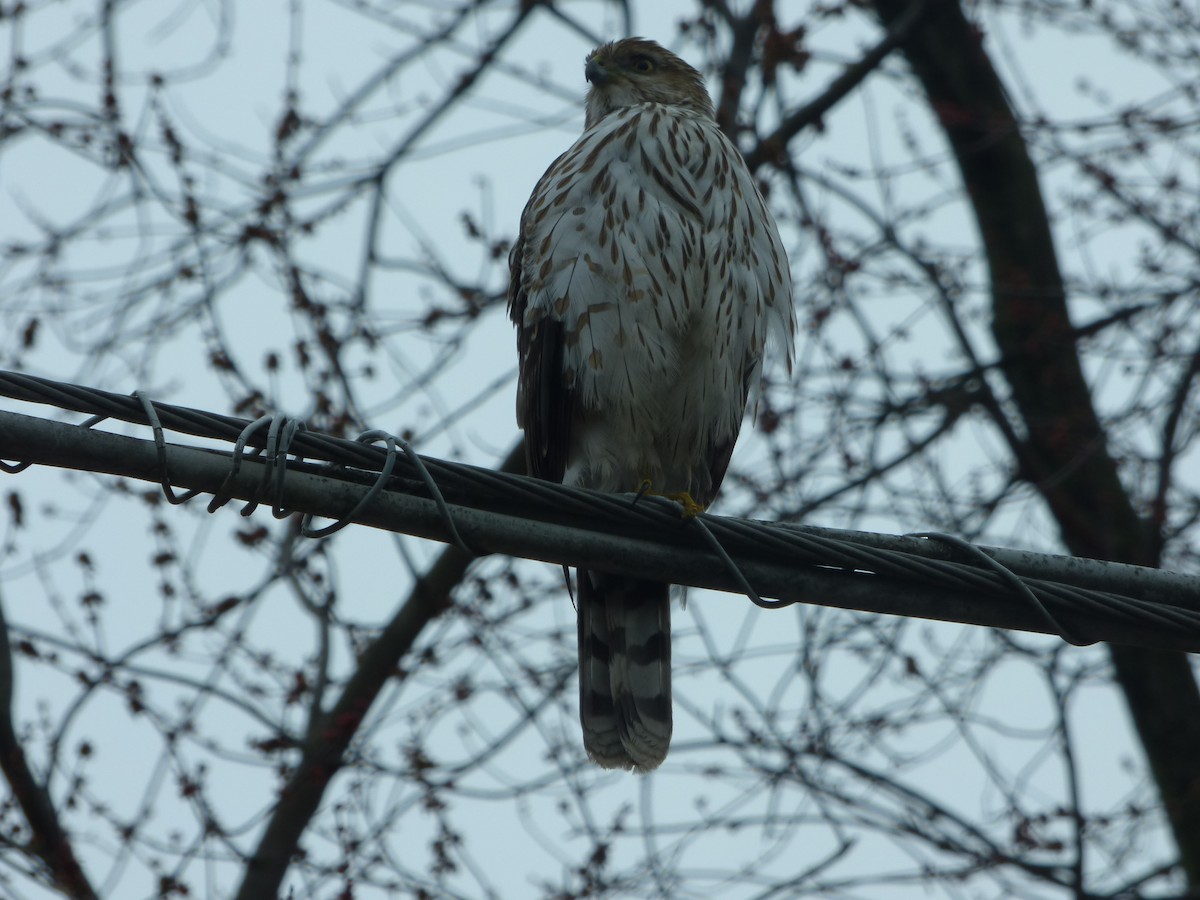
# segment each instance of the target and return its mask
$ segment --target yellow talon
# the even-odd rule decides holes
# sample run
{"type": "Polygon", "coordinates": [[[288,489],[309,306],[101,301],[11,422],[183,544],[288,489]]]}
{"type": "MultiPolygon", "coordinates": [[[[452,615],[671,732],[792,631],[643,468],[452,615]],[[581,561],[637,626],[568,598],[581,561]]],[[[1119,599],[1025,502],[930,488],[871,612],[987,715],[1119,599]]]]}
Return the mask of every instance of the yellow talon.
{"type": "Polygon", "coordinates": [[[705,511],[706,507],[693,499],[688,492],[683,492],[663,494],[653,491],[651,478],[643,478],[639,483],[634,503],[645,495],[661,496],[679,504],[683,507],[683,519],[693,518],[705,511]]]}
{"type": "Polygon", "coordinates": [[[663,495],[666,498],[678,503],[683,507],[683,519],[693,518],[704,512],[706,507],[693,499],[687,491],[663,495]]]}

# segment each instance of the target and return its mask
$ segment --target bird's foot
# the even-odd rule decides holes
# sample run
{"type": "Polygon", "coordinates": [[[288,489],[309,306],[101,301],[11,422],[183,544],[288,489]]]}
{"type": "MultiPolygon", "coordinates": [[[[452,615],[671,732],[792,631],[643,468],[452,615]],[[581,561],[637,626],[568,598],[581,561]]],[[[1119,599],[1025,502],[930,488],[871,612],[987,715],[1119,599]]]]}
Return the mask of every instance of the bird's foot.
{"type": "Polygon", "coordinates": [[[662,495],[679,504],[683,507],[683,518],[687,519],[694,518],[705,511],[706,506],[695,501],[687,491],[662,495]]]}
{"type": "Polygon", "coordinates": [[[677,503],[683,507],[683,518],[694,518],[706,509],[702,503],[697,503],[691,498],[691,494],[685,491],[681,491],[677,493],[660,493],[654,490],[654,482],[647,478],[637,482],[637,495],[634,499],[634,503],[646,496],[655,497],[664,497],[677,503]]]}
{"type": "Polygon", "coordinates": [[[664,494],[654,491],[651,478],[643,478],[639,483],[634,501],[635,505],[643,497],[648,495],[655,496],[660,496],[680,504],[683,508],[683,518],[687,519],[695,517],[705,511],[706,507],[694,500],[688,492],[681,492],[664,494]]]}

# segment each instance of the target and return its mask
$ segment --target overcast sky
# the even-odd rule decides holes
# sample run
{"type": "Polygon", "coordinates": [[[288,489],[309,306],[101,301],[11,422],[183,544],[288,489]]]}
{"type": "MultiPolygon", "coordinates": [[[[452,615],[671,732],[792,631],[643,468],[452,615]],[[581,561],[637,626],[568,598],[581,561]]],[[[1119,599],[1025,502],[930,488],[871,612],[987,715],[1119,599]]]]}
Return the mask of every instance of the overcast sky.
{"type": "MultiPolygon", "coordinates": [[[[496,292],[504,287],[505,266],[465,233],[464,212],[495,238],[511,236],[533,183],[582,128],[583,60],[593,41],[547,13],[538,15],[504,50],[503,65],[472,89],[469,101],[422,136],[389,192],[380,249],[389,257],[367,283],[386,350],[370,362],[388,369],[360,387],[371,426],[415,435],[421,451],[490,466],[519,438],[513,413],[515,340],[502,308],[490,308],[462,346],[422,333],[419,319],[444,286],[429,271],[441,265],[496,292]]],[[[34,373],[118,391],[142,388],[165,401],[228,413],[233,391],[206,364],[214,332],[244,364],[261,367],[272,349],[286,359],[272,399],[285,413],[312,415],[312,398],[288,350],[294,337],[285,281],[266,256],[223,294],[210,319],[181,316],[201,286],[187,284],[119,315],[119,299],[143,282],[141,272],[169,269],[183,230],[166,215],[147,223],[143,209],[110,210],[125,178],[30,132],[0,149],[0,245],[27,243],[102,210],[108,224],[69,248],[68,265],[88,283],[79,292],[21,291],[3,309],[7,322],[42,312],[40,344],[22,362],[34,373]],[[151,322],[168,340],[130,340],[151,322]]],[[[155,114],[173,123],[197,156],[190,167],[208,216],[230,216],[256,202],[285,90],[295,89],[302,116],[323,123],[399,52],[402,30],[383,27],[345,2],[297,2],[298,20],[282,0],[243,4],[156,2],[122,4],[114,33],[125,71],[175,73],[165,93],[133,81],[120,87],[128,127],[156,138],[155,114]]],[[[108,647],[130,646],[146,634],[146,597],[155,595],[158,576],[146,563],[158,546],[139,503],[117,501],[90,477],[32,470],[12,483],[38,502],[39,537],[0,557],[0,597],[11,620],[52,635],[69,616],[59,609],[87,578],[70,560],[83,531],[108,605],[101,639],[108,647]]],[[[310,178],[297,209],[320,209],[355,167],[398,145],[511,16],[507,5],[476,13],[446,46],[374,88],[347,124],[302,132],[310,178]]],[[[1125,99],[1152,97],[1165,88],[1153,75],[1118,63],[1103,39],[1030,33],[1015,19],[992,19],[987,42],[1023,110],[1083,119],[1125,99]]],[[[801,163],[813,172],[872,171],[913,133],[935,154],[941,143],[922,104],[878,78],[828,116],[823,132],[806,137],[801,163]]],[[[484,804],[466,818],[476,860],[500,896],[528,896],[534,879],[553,881],[560,865],[554,843],[578,841],[586,826],[553,813],[553,798],[539,796],[526,808],[484,804]],[[529,818],[544,823],[544,841],[531,837],[529,818]]],[[[62,43],[97,3],[30,4],[18,37],[44,97],[54,97],[68,120],[96,102],[100,39],[62,43]]],[[[353,528],[332,544],[346,618],[382,622],[410,584],[410,573],[440,547],[353,528]]],[[[96,703],[71,727],[70,742],[86,736],[102,748],[90,766],[98,785],[130,780],[109,802],[132,818],[170,768],[154,739],[112,699],[96,703]]],[[[705,659],[693,614],[730,645],[792,641],[829,621],[821,610],[765,617],[731,598],[696,595],[676,621],[678,666],[699,668],[705,659]]],[[[234,512],[215,517],[178,514],[183,544],[206,564],[204,592],[214,597],[238,593],[268,565],[230,540],[234,512]]],[[[1135,753],[1111,693],[1084,694],[1074,714],[1098,722],[1096,740],[1080,747],[1099,806],[1122,796],[1138,778],[1123,768],[1135,753]]],[[[333,300],[358,285],[368,206],[356,200],[301,248],[304,259],[325,275],[324,296],[333,300]]],[[[616,777],[598,807],[631,805],[635,821],[690,821],[698,777],[686,764],[650,780],[616,777]]],[[[863,17],[828,20],[811,38],[815,62],[785,87],[793,106],[813,97],[878,34],[863,17]]],[[[1050,707],[1029,667],[1015,658],[979,699],[979,707],[1019,730],[1044,728],[1050,707]]],[[[246,614],[243,627],[288,660],[312,653],[313,630],[292,599],[278,594],[246,614]]],[[[226,821],[256,826],[270,770],[232,764],[209,779],[226,821]]],[[[964,813],[1002,800],[984,796],[968,750],[948,747],[915,782],[963,801],[964,813]]],[[[881,320],[909,321],[917,340],[906,350],[915,366],[936,370],[950,359],[933,320],[898,296],[877,308],[881,320]]],[[[84,854],[116,898],[146,896],[152,879],[133,861],[105,868],[112,837],[99,826],[84,854]]],[[[689,53],[674,24],[692,3],[637,3],[632,31],[689,53]]],[[[977,240],[963,205],[945,205],[926,224],[928,240],[971,247],[977,240]]],[[[64,708],[74,689],[51,680],[17,684],[23,717],[64,708]]],[[[1073,264],[1120,268],[1131,257],[1119,228],[1088,242],[1073,264]]],[[[809,236],[782,222],[797,286],[820,277],[821,260],[809,236]]],[[[620,37],[623,22],[608,3],[582,2],[561,5],[600,38],[620,37]]],[[[761,851],[753,832],[692,844],[688,852],[751,863],[761,851]]],[[[451,16],[439,3],[399,4],[390,12],[412,23],[412,47],[451,16]]],[[[771,865],[799,867],[832,847],[834,836],[817,828],[791,843],[771,865]]],[[[903,206],[914,192],[952,193],[958,185],[932,176],[875,185],[903,206]]],[[[1010,761],[1051,797],[1065,791],[1060,771],[1039,767],[1034,750],[1010,761]]],[[[1010,542],[1057,550],[1044,520],[1022,516],[1011,521],[1010,542]]],[[[507,748],[502,765],[541,764],[544,747],[529,735],[507,748]]],[[[230,745],[241,752],[260,724],[222,709],[230,745]]],[[[178,190],[178,172],[156,155],[146,171],[148,189],[178,190]]],[[[924,639],[969,650],[970,630],[930,624],[924,639]]],[[[830,661],[830,671],[850,685],[867,676],[869,662],[848,657],[830,661]]],[[[375,728],[394,727],[403,740],[403,700],[383,698],[375,728]]],[[[807,185],[813,205],[830,216],[854,215],[816,182],[807,185]]],[[[11,260],[0,269],[0,287],[28,284],[33,264],[11,260]]],[[[164,801],[155,813],[164,834],[193,820],[164,801]]],[[[156,658],[152,664],[201,673],[208,660],[156,658]]],[[[569,633],[573,613],[564,595],[550,617],[569,633]]],[[[1048,193],[1069,187],[1069,174],[1049,168],[1048,193]]],[[[233,882],[224,869],[212,875],[215,896],[233,882]]],[[[0,21],[0,46],[17,40],[10,21],[0,21]]],[[[687,712],[680,715],[678,745],[692,738],[687,712]]],[[[461,877],[464,894],[483,895],[469,872],[461,877]]],[[[10,360],[18,337],[12,329],[0,342],[10,360]]],[[[881,524],[893,530],[921,530],[927,522],[881,524]]],[[[1062,243],[1069,258],[1074,237],[1063,222],[1062,243]]],[[[768,684],[778,659],[766,659],[761,674],[768,684]]],[[[927,896],[918,886],[889,896],[927,896]]],[[[464,739],[447,728],[447,744],[464,739]]]]}

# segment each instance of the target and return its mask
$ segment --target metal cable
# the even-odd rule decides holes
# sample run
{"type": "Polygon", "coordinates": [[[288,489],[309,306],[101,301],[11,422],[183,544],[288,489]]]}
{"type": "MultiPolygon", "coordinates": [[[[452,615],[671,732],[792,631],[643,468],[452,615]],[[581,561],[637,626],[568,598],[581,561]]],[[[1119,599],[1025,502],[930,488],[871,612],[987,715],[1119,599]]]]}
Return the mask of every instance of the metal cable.
{"type": "MultiPolygon", "coordinates": [[[[387,449],[386,460],[378,476],[368,491],[351,510],[330,525],[315,530],[310,527],[313,516],[307,513],[302,517],[300,531],[303,536],[316,539],[326,537],[351,524],[360,513],[368,507],[385,487],[394,469],[397,457],[397,439],[392,435],[378,431],[371,431],[358,436],[358,441],[362,443],[373,443],[380,440],[384,441],[387,449]]],[[[331,468],[335,470],[340,466],[331,463],[331,468]]],[[[447,521],[452,524],[447,509],[447,521]]]]}
{"type": "MultiPolygon", "coordinates": [[[[385,486],[434,501],[452,541],[471,553],[455,525],[450,504],[618,536],[651,534],[656,541],[694,550],[699,542],[720,557],[733,579],[752,600],[770,609],[782,604],[762,599],[743,569],[755,563],[879,577],[884,591],[884,579],[1002,599],[1014,596],[1035,609],[1049,628],[1073,643],[1081,639],[1063,624],[1065,615],[1078,623],[1094,617],[1180,631],[1200,638],[1200,580],[1172,574],[1170,600],[1146,598],[1165,573],[1114,564],[1110,567],[1147,589],[1122,592],[1097,587],[1094,562],[1090,586],[1018,572],[994,558],[1000,551],[985,551],[953,536],[928,533],[927,540],[897,538],[707,515],[685,520],[675,504],[652,497],[636,503],[634,494],[603,494],[418,455],[405,443],[381,432],[369,432],[355,441],[309,431],[298,421],[266,416],[254,422],[173,405],[153,403],[140,394],[131,397],[0,370],[0,395],[92,415],[152,426],[161,463],[165,458],[164,429],[235,444],[230,475],[209,504],[210,512],[230,500],[226,490],[248,446],[267,453],[270,477],[262,495],[277,498],[287,466],[299,458],[328,464],[334,477],[371,478],[371,491],[349,515],[312,535],[328,534],[352,520],[385,486]],[[940,558],[924,545],[937,542],[956,548],[940,558]],[[881,545],[890,540],[904,549],[881,545]]],[[[163,468],[164,493],[171,490],[163,468]]]]}
{"type": "Polygon", "coordinates": [[[991,569],[999,574],[1005,582],[1012,586],[1016,593],[1027,600],[1049,626],[1052,632],[1056,633],[1069,643],[1078,646],[1085,646],[1094,642],[1079,639],[1054,615],[1047,608],[1025,583],[1006,567],[960,537],[940,532],[919,532],[909,536],[941,541],[961,550],[985,568],[991,569]]]}

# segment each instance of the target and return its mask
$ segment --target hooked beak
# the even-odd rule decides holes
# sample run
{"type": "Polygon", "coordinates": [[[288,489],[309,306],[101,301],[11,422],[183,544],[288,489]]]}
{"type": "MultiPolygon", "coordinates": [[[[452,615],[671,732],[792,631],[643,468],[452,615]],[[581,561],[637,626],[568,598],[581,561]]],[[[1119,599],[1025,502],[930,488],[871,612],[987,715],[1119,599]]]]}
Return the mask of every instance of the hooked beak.
{"type": "Polygon", "coordinates": [[[593,56],[586,61],[585,68],[585,76],[586,80],[594,85],[601,86],[609,81],[609,74],[597,58],[593,56]]]}

